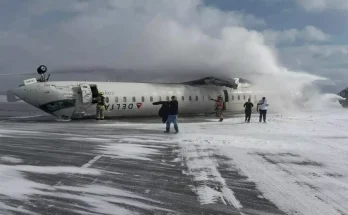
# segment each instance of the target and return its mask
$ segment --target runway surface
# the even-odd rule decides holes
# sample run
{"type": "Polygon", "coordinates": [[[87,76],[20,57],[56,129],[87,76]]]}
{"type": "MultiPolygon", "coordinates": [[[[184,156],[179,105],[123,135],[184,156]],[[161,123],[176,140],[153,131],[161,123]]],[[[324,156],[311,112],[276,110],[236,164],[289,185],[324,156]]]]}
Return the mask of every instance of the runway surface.
{"type": "Polygon", "coordinates": [[[3,109],[0,121],[0,214],[245,214],[348,214],[348,206],[344,203],[348,200],[347,139],[346,132],[348,115],[345,111],[340,117],[336,112],[330,115],[310,113],[294,116],[270,115],[267,124],[259,124],[254,116],[252,123],[246,125],[241,117],[228,118],[221,124],[215,119],[202,117],[180,119],[180,134],[163,134],[164,127],[160,119],[116,120],[97,121],[91,120],[60,122],[40,112],[31,112],[18,106],[15,113],[3,109]]]}

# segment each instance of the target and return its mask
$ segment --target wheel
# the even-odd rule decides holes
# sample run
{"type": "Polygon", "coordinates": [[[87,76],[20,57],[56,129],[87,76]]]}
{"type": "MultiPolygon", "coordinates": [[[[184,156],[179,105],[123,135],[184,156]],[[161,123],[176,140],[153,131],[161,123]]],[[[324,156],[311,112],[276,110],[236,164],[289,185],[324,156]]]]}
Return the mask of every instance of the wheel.
{"type": "Polygon", "coordinates": [[[45,73],[47,71],[47,67],[44,65],[40,65],[37,70],[37,71],[40,75],[45,73]]]}

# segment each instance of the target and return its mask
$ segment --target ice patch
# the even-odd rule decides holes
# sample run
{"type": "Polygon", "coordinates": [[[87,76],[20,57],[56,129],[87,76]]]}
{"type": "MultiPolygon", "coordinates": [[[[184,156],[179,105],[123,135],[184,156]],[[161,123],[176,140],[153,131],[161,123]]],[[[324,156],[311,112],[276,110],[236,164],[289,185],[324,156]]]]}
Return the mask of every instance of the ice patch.
{"type": "Polygon", "coordinates": [[[99,156],[96,156],[91,160],[87,163],[82,166],[82,168],[88,168],[99,159],[103,156],[101,155],[97,155],[99,156]]]}
{"type": "Polygon", "coordinates": [[[61,174],[66,173],[75,174],[94,175],[99,175],[100,171],[96,169],[89,169],[77,167],[65,166],[40,166],[20,165],[12,166],[0,165],[0,169],[9,169],[25,172],[37,173],[44,174],[61,174]]]}
{"type": "Polygon", "coordinates": [[[93,142],[99,142],[104,143],[112,141],[111,139],[101,138],[91,138],[75,137],[67,137],[69,138],[64,138],[64,140],[71,141],[78,141],[93,142]]]}
{"type": "Polygon", "coordinates": [[[16,212],[16,214],[18,213],[32,215],[39,215],[39,214],[32,212],[22,208],[23,207],[13,207],[0,202],[0,213],[3,212],[8,215],[10,211],[12,212],[16,212]]]}
{"type": "Polygon", "coordinates": [[[234,192],[227,186],[225,181],[218,170],[218,164],[214,158],[213,154],[211,149],[205,147],[188,144],[182,144],[182,153],[183,159],[186,163],[188,170],[189,175],[193,176],[193,180],[200,184],[204,184],[210,181],[214,182],[215,186],[219,187],[220,191],[216,191],[206,186],[200,186],[194,189],[198,196],[200,203],[203,204],[215,203],[220,195],[223,202],[227,205],[231,205],[237,209],[239,209],[243,207],[241,203],[237,199],[234,195],[234,192]]]}
{"type": "Polygon", "coordinates": [[[115,156],[119,158],[126,159],[149,160],[152,160],[146,156],[156,154],[159,154],[158,150],[152,148],[146,147],[146,145],[131,144],[115,143],[111,143],[113,144],[109,144],[101,145],[99,147],[99,152],[105,155],[106,156],[115,156]]]}
{"type": "MultiPolygon", "coordinates": [[[[172,212],[172,211],[157,205],[161,205],[163,203],[137,195],[131,192],[120,189],[99,185],[95,185],[93,184],[80,187],[75,187],[58,185],[52,186],[35,182],[25,179],[22,171],[34,173],[45,174],[65,173],[88,174],[96,175],[100,172],[94,170],[70,167],[49,167],[19,166],[12,166],[0,165],[0,196],[4,196],[12,199],[24,201],[34,195],[39,195],[45,197],[52,197],[74,201],[80,201],[92,207],[87,209],[96,212],[94,213],[113,214],[116,212],[119,214],[136,215],[140,213],[127,209],[127,205],[136,208],[154,211],[168,212],[172,212]],[[149,201],[151,204],[144,203],[149,201]],[[124,207],[118,205],[126,205],[124,207]]],[[[0,202],[0,212],[3,212],[9,215],[10,211],[27,214],[37,214],[19,207],[14,207],[0,202]]],[[[75,204],[71,207],[71,211],[78,211],[84,214],[94,214],[84,211],[85,208],[75,204]]]]}
{"type": "Polygon", "coordinates": [[[21,159],[10,156],[1,156],[0,159],[1,161],[11,163],[22,163],[22,160],[21,159]]]}
{"type": "Polygon", "coordinates": [[[222,194],[222,193],[209,187],[204,185],[204,186],[193,187],[191,188],[199,197],[200,204],[211,204],[216,202],[219,200],[224,201],[222,194]]]}
{"type": "Polygon", "coordinates": [[[10,117],[7,118],[11,119],[22,119],[33,118],[43,116],[45,115],[33,115],[31,116],[22,116],[10,117]]]}
{"type": "Polygon", "coordinates": [[[21,130],[15,129],[17,130],[4,129],[0,129],[0,134],[6,134],[4,135],[9,134],[42,134],[42,132],[34,131],[29,131],[21,130]]]}

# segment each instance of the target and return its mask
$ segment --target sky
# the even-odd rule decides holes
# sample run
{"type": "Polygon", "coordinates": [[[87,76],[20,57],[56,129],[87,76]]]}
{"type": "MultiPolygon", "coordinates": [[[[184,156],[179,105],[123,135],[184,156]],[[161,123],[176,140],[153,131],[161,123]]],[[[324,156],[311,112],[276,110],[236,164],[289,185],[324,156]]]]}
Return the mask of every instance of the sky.
{"type": "Polygon", "coordinates": [[[0,5],[0,74],[12,74],[0,76],[0,90],[15,87],[24,79],[29,77],[17,74],[35,72],[38,65],[45,64],[50,71],[70,71],[69,75],[55,76],[54,80],[61,79],[95,79],[99,80],[124,78],[128,73],[103,74],[95,73],[91,76],[85,72],[77,74],[70,72],[93,68],[130,69],[142,71],[131,77],[154,80],[187,78],[218,75],[224,77],[245,77],[262,81],[269,80],[280,85],[292,85],[299,82],[310,82],[326,79],[325,83],[337,90],[347,87],[348,77],[348,0],[102,0],[32,0],[28,1],[18,0],[1,0],[0,5]]]}

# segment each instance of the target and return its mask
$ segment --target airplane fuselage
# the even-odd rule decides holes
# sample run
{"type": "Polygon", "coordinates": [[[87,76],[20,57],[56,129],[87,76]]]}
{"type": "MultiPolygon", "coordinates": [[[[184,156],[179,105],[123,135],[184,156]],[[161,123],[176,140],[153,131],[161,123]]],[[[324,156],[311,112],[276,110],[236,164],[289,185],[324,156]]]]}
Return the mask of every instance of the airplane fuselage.
{"type": "Polygon", "coordinates": [[[106,101],[105,112],[105,117],[119,117],[123,116],[127,117],[136,116],[158,116],[158,111],[160,106],[151,104],[154,102],[161,101],[169,101],[172,94],[177,97],[179,104],[179,115],[199,114],[202,113],[206,114],[214,112],[214,102],[211,98],[216,99],[218,95],[221,95],[226,103],[226,112],[240,112],[244,111],[243,105],[250,97],[252,102],[257,103],[262,97],[261,92],[253,91],[253,87],[248,87],[244,88],[240,85],[237,89],[212,85],[201,85],[193,86],[186,84],[167,84],[145,83],[109,82],[80,82],[72,81],[68,82],[60,81],[55,82],[39,82],[27,84],[18,88],[13,91],[17,96],[26,102],[42,110],[59,118],[79,118],[87,116],[92,116],[96,114],[96,104],[94,100],[98,95],[99,92],[103,92],[106,101]]]}

